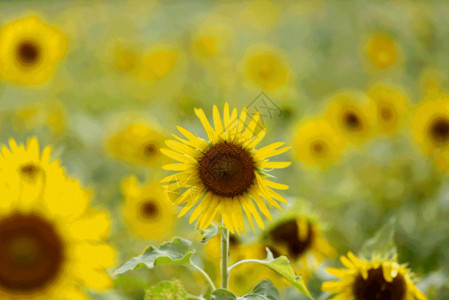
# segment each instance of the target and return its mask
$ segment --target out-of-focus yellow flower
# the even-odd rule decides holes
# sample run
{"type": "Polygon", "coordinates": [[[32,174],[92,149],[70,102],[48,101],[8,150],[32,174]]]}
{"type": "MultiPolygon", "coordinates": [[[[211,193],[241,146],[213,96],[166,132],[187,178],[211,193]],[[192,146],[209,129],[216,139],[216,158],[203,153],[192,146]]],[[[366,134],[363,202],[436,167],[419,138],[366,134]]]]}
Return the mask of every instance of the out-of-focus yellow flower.
{"type": "Polygon", "coordinates": [[[53,75],[60,60],[64,57],[67,47],[67,41],[65,35],[59,31],[56,27],[45,24],[35,16],[30,16],[25,18],[17,20],[3,26],[0,30],[0,77],[11,82],[22,85],[38,85],[50,79],[53,75]]]}
{"type": "Polygon", "coordinates": [[[349,252],[347,257],[343,256],[340,258],[342,263],[347,269],[333,268],[328,268],[327,272],[341,279],[337,281],[330,281],[322,283],[322,289],[333,294],[338,294],[332,299],[339,300],[389,299],[427,300],[427,298],[414,284],[410,270],[406,266],[393,261],[382,259],[378,257],[373,258],[369,261],[363,258],[359,259],[353,253],[349,252]]]}
{"type": "Polygon", "coordinates": [[[386,69],[398,63],[401,57],[400,49],[396,42],[388,34],[382,33],[378,33],[370,36],[364,46],[364,51],[367,58],[370,64],[376,68],[381,69],[386,69]]]}
{"type": "Polygon", "coordinates": [[[265,31],[272,30],[279,22],[281,14],[281,8],[278,2],[270,0],[252,0],[247,2],[241,11],[241,15],[239,19],[245,21],[245,23],[256,29],[265,31]]]}
{"type": "Polygon", "coordinates": [[[213,129],[202,109],[194,110],[208,135],[209,141],[203,140],[182,127],[176,127],[186,139],[173,135],[177,140],[169,140],[165,142],[170,149],[164,148],[160,151],[177,162],[165,165],[164,169],[177,172],[161,180],[169,191],[174,193],[178,198],[174,201],[175,205],[185,204],[179,216],[185,215],[189,210],[193,211],[190,218],[190,224],[197,219],[197,226],[201,229],[205,229],[213,222],[217,215],[222,217],[223,223],[230,232],[238,234],[244,230],[244,212],[252,228],[254,229],[253,217],[260,228],[265,227],[260,213],[269,218],[272,218],[265,201],[271,206],[281,209],[279,202],[287,203],[285,199],[273,190],[286,190],[289,186],[266,179],[268,168],[278,169],[289,166],[290,162],[267,161],[267,159],[287,151],[289,147],[280,148],[284,143],[275,143],[256,150],[255,148],[265,136],[266,130],[260,122],[260,113],[247,120],[247,111],[246,106],[238,117],[237,109],[230,110],[228,103],[225,103],[222,119],[217,107],[213,106],[213,129]]]}
{"type": "Polygon", "coordinates": [[[280,53],[278,53],[269,49],[259,52],[248,54],[245,60],[245,72],[247,77],[255,84],[267,90],[274,90],[282,87],[286,85],[288,81],[290,72],[280,53]]]}
{"type": "Polygon", "coordinates": [[[144,54],[140,56],[135,72],[138,77],[149,80],[156,80],[164,78],[174,69],[177,64],[179,58],[179,54],[177,50],[173,48],[168,46],[163,46],[162,45],[153,47],[144,54]]]}
{"type": "Polygon", "coordinates": [[[134,71],[137,66],[139,62],[139,54],[129,48],[125,46],[120,44],[116,44],[113,51],[114,51],[114,64],[115,68],[121,71],[126,72],[130,72],[134,71]]]}
{"type": "Polygon", "coordinates": [[[377,121],[378,129],[383,133],[390,135],[397,133],[405,124],[407,119],[409,107],[408,102],[403,92],[396,88],[378,84],[372,87],[367,94],[374,103],[374,107],[376,108],[377,121]]]}
{"type": "Polygon", "coordinates": [[[161,165],[166,159],[160,152],[160,147],[163,147],[166,136],[145,124],[143,123],[136,123],[128,126],[120,132],[110,137],[107,142],[107,150],[112,156],[131,163],[151,166],[153,167],[161,165]]]}
{"type": "Polygon", "coordinates": [[[123,211],[124,219],[127,226],[133,233],[142,238],[151,239],[161,239],[166,237],[172,233],[175,223],[176,216],[173,205],[165,192],[158,182],[154,181],[147,185],[140,185],[136,176],[131,176],[122,182],[121,187],[125,200],[123,211]]]}
{"type": "Polygon", "coordinates": [[[101,290],[112,288],[112,281],[105,269],[113,265],[116,251],[104,240],[109,236],[110,222],[107,212],[90,209],[90,193],[83,189],[76,180],[67,178],[59,161],[49,162],[51,148],[47,147],[40,153],[37,139],[33,138],[29,140],[26,146],[17,144],[14,140],[10,140],[9,149],[3,144],[0,157],[0,192],[3,198],[0,202],[0,251],[2,258],[0,262],[0,299],[30,299],[35,300],[52,299],[90,299],[81,288],[86,287],[101,290]]]}
{"type": "Polygon", "coordinates": [[[340,133],[333,128],[326,119],[311,119],[298,126],[294,141],[294,152],[295,158],[308,166],[313,166],[323,169],[328,167],[334,163],[339,159],[341,153],[345,148],[347,143],[346,140],[341,137],[340,133]]]}
{"type": "Polygon", "coordinates": [[[444,94],[443,83],[444,79],[440,71],[435,69],[427,69],[421,74],[419,82],[420,83],[420,87],[426,99],[433,98],[441,98],[444,94]]]}
{"type": "Polygon", "coordinates": [[[366,141],[373,136],[375,127],[375,111],[374,107],[370,106],[369,98],[363,93],[356,91],[343,91],[338,93],[330,99],[330,104],[325,112],[325,117],[330,122],[331,126],[340,132],[343,137],[353,144],[360,144],[366,141]]]}
{"type": "Polygon", "coordinates": [[[65,108],[60,101],[47,101],[43,102],[35,102],[20,108],[14,112],[13,119],[13,123],[16,128],[20,130],[28,130],[41,128],[45,126],[52,130],[55,133],[61,133],[65,129],[67,116],[65,108]]]}
{"type": "Polygon", "coordinates": [[[223,22],[205,21],[198,29],[193,35],[192,40],[192,48],[194,52],[198,57],[205,58],[212,57],[225,52],[227,48],[229,41],[231,37],[231,33],[227,25],[223,22]]]}

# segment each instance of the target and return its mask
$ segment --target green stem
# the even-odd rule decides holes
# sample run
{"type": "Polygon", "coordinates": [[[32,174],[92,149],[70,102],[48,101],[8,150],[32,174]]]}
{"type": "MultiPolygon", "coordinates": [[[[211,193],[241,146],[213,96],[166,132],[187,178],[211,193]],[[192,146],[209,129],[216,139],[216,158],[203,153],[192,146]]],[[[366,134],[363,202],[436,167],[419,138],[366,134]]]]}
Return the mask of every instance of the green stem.
{"type": "Polygon", "coordinates": [[[246,263],[263,263],[263,261],[256,259],[247,259],[243,260],[242,260],[238,262],[237,262],[229,267],[228,269],[228,273],[230,273],[231,270],[239,265],[246,263]]]}
{"type": "Polygon", "coordinates": [[[214,284],[213,282],[207,273],[201,268],[195,264],[190,260],[190,262],[191,266],[195,268],[206,280],[212,289],[212,291],[216,289],[214,284]]]}
{"type": "Polygon", "coordinates": [[[228,268],[229,244],[229,231],[225,228],[222,229],[221,238],[221,261],[222,281],[222,288],[227,289],[228,287],[228,275],[229,277],[228,268]]]}

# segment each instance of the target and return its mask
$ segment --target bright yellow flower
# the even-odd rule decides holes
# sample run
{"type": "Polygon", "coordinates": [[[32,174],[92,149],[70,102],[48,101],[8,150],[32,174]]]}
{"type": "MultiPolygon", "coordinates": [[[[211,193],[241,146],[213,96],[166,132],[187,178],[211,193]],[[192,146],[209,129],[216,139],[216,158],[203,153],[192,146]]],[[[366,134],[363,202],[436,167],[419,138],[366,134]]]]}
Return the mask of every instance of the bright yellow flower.
{"type": "Polygon", "coordinates": [[[166,158],[160,154],[160,147],[163,146],[166,136],[143,123],[136,123],[128,126],[124,130],[109,138],[107,142],[107,148],[110,154],[115,157],[130,163],[137,164],[148,165],[153,167],[161,165],[166,158]]]}
{"type": "Polygon", "coordinates": [[[241,233],[244,228],[243,208],[251,225],[254,229],[253,216],[259,227],[263,228],[263,221],[254,203],[255,202],[261,212],[270,220],[271,216],[265,202],[280,209],[278,202],[286,203],[285,199],[272,189],[288,189],[287,185],[276,183],[267,179],[268,169],[284,168],[290,165],[290,162],[271,162],[266,159],[287,151],[289,147],[279,148],[285,143],[273,143],[256,151],[255,147],[265,136],[266,130],[259,121],[260,115],[256,114],[253,118],[247,121],[247,108],[243,109],[239,118],[236,109],[231,110],[226,102],[222,119],[217,107],[213,106],[213,119],[214,129],[210,124],[201,108],[194,110],[202,124],[210,141],[205,141],[179,126],[177,128],[185,138],[175,136],[176,140],[170,140],[166,142],[167,146],[172,149],[161,149],[162,153],[179,162],[165,165],[164,169],[178,172],[163,179],[168,192],[173,192],[180,197],[175,200],[175,205],[185,205],[180,214],[181,217],[194,207],[190,220],[192,222],[198,219],[197,224],[202,230],[209,226],[217,214],[221,215],[224,225],[232,232],[241,233]],[[180,196],[178,191],[185,190],[180,196]]]}
{"type": "Polygon", "coordinates": [[[395,64],[399,61],[400,57],[400,50],[398,46],[394,40],[388,35],[383,33],[373,34],[368,40],[365,45],[365,53],[370,64],[379,69],[385,69],[395,64]]]}
{"type": "Polygon", "coordinates": [[[347,143],[345,141],[338,132],[331,126],[327,120],[323,119],[313,119],[305,122],[298,127],[294,141],[294,148],[295,158],[307,165],[324,169],[330,166],[338,160],[342,151],[345,149],[347,143]]]}
{"type": "Polygon", "coordinates": [[[3,26],[0,30],[0,77],[6,80],[22,85],[38,85],[50,79],[54,74],[58,64],[65,55],[67,47],[67,41],[65,35],[55,27],[44,23],[35,16],[31,16],[17,20],[3,26]]]}
{"type": "Polygon", "coordinates": [[[76,180],[67,178],[58,161],[50,162],[49,157],[52,148],[47,147],[40,153],[37,140],[34,138],[28,141],[27,146],[17,145],[14,140],[10,140],[10,150],[3,144],[0,157],[0,192],[2,196],[0,203],[0,286],[0,299],[11,299],[53,300],[60,299],[89,299],[88,295],[83,291],[84,287],[102,290],[112,288],[112,281],[105,269],[113,265],[115,257],[114,249],[104,241],[109,235],[110,222],[107,212],[90,209],[90,193],[83,189],[76,180]]]}
{"type": "Polygon", "coordinates": [[[123,181],[121,187],[125,200],[123,211],[125,222],[128,227],[133,233],[142,238],[151,239],[161,239],[167,237],[173,230],[175,224],[176,216],[173,205],[167,195],[158,182],[152,182],[147,185],[141,186],[136,177],[132,176],[123,181]]]}
{"type": "Polygon", "coordinates": [[[245,72],[247,77],[255,84],[267,90],[274,90],[286,85],[289,77],[289,71],[287,66],[280,55],[271,50],[264,51],[255,53],[246,56],[248,56],[245,63],[245,72]]]}
{"type": "Polygon", "coordinates": [[[427,300],[427,297],[417,289],[413,282],[411,273],[405,266],[393,261],[384,260],[379,258],[374,258],[369,261],[357,258],[353,253],[349,252],[347,257],[341,256],[341,262],[347,269],[331,268],[326,269],[329,273],[341,279],[342,280],[324,282],[322,286],[323,290],[337,295],[331,299],[340,300],[374,300],[378,299],[399,300],[427,300]]]}
{"type": "Polygon", "coordinates": [[[360,144],[368,140],[374,133],[375,111],[369,104],[369,98],[363,93],[356,91],[343,91],[334,96],[330,100],[331,102],[326,111],[325,116],[330,123],[332,127],[337,129],[343,137],[353,144],[360,144]]]}
{"type": "Polygon", "coordinates": [[[370,98],[374,103],[374,107],[376,108],[377,122],[378,127],[381,132],[390,135],[397,133],[405,124],[407,119],[409,106],[407,100],[402,92],[397,89],[383,85],[375,85],[367,93],[370,98]]]}

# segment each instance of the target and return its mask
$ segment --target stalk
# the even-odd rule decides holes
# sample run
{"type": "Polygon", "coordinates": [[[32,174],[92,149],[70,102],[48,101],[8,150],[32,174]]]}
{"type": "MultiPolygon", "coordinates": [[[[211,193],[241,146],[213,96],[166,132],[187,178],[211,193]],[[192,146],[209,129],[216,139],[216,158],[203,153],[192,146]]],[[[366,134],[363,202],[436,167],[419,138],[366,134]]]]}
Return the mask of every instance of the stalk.
{"type": "Polygon", "coordinates": [[[227,289],[228,287],[228,279],[229,275],[228,268],[229,245],[229,231],[225,228],[222,229],[221,238],[221,261],[222,281],[222,288],[227,289]]]}

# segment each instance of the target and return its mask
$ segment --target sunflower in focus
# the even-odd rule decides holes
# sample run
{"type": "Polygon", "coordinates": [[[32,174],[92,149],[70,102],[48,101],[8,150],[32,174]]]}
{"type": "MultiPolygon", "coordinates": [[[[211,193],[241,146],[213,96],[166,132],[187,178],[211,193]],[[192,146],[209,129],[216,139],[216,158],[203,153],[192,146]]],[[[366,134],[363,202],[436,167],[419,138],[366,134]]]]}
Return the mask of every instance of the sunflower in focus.
{"type": "Polygon", "coordinates": [[[338,160],[342,151],[345,149],[347,143],[341,136],[329,123],[326,119],[312,119],[314,120],[309,120],[300,125],[296,131],[294,142],[294,150],[295,158],[307,165],[324,169],[330,166],[338,160]]]}
{"type": "Polygon", "coordinates": [[[143,123],[129,124],[125,129],[109,138],[107,142],[107,150],[112,156],[133,164],[142,165],[147,165],[152,167],[161,165],[165,158],[160,152],[160,148],[163,144],[166,136],[145,124],[143,123]]]}
{"type": "Polygon", "coordinates": [[[40,19],[35,16],[29,16],[4,25],[0,30],[0,78],[22,85],[38,85],[50,79],[54,74],[58,64],[65,55],[67,47],[67,40],[64,34],[55,27],[44,23],[40,19]]]}
{"type": "Polygon", "coordinates": [[[255,84],[267,90],[274,90],[282,87],[287,84],[289,77],[289,71],[287,66],[280,54],[271,50],[267,50],[254,53],[248,56],[245,63],[245,72],[247,77],[255,84]]]}
{"type": "Polygon", "coordinates": [[[135,176],[131,176],[123,181],[121,185],[122,192],[125,198],[123,212],[126,224],[133,233],[140,237],[148,239],[161,239],[167,237],[173,231],[176,217],[174,208],[167,195],[158,182],[152,182],[147,185],[141,186],[138,180],[135,176]]]}
{"type": "Polygon", "coordinates": [[[256,150],[255,146],[262,140],[266,133],[266,129],[261,125],[259,113],[248,119],[246,106],[238,117],[236,108],[230,112],[229,104],[225,103],[223,118],[221,118],[217,107],[213,106],[213,119],[214,129],[210,124],[201,108],[194,110],[202,124],[210,141],[203,140],[181,127],[177,127],[184,138],[173,135],[176,139],[165,142],[170,149],[162,148],[161,152],[179,162],[165,165],[164,169],[178,172],[167,177],[162,180],[168,192],[176,195],[175,205],[184,205],[180,217],[193,208],[190,222],[197,220],[197,226],[201,229],[207,228],[215,218],[217,214],[221,215],[224,224],[231,232],[239,234],[244,228],[243,210],[250,224],[254,228],[253,217],[260,228],[265,227],[259,211],[271,220],[271,215],[265,202],[280,209],[279,202],[286,203],[285,199],[273,189],[285,190],[289,186],[266,179],[269,168],[277,169],[289,166],[291,162],[272,162],[267,159],[284,152],[290,147],[282,147],[284,143],[275,143],[256,150]]]}
{"type": "Polygon", "coordinates": [[[89,299],[88,295],[83,291],[85,287],[100,290],[112,288],[112,281],[105,269],[113,266],[115,255],[114,249],[104,241],[109,235],[110,222],[107,212],[90,209],[90,193],[83,189],[76,180],[67,178],[64,170],[57,161],[49,162],[51,148],[47,147],[40,153],[37,140],[33,138],[25,145],[19,145],[11,139],[8,147],[3,145],[1,149],[0,162],[0,192],[2,196],[0,203],[0,286],[0,299],[68,299],[89,299]]]}
{"type": "Polygon", "coordinates": [[[379,33],[377,34],[373,34],[368,40],[364,46],[364,49],[367,59],[372,66],[379,69],[386,69],[396,64],[400,60],[401,54],[399,46],[396,43],[388,34],[379,33]]]}
{"type": "Polygon", "coordinates": [[[396,89],[382,85],[375,85],[369,90],[367,94],[373,102],[376,109],[377,123],[380,131],[385,134],[392,135],[398,132],[402,128],[405,123],[409,108],[407,100],[402,92],[396,89]]]}
{"type": "Polygon", "coordinates": [[[345,139],[354,144],[360,144],[366,141],[373,136],[374,132],[375,111],[371,106],[368,97],[363,93],[356,91],[344,91],[339,93],[330,99],[330,103],[325,112],[325,117],[330,123],[333,128],[336,128],[345,139]]]}
{"type": "Polygon", "coordinates": [[[349,252],[347,257],[341,256],[341,262],[347,269],[331,268],[326,269],[329,273],[341,279],[342,280],[324,282],[322,286],[323,290],[337,295],[332,299],[339,300],[376,300],[380,299],[385,300],[427,300],[427,297],[420,291],[416,287],[412,279],[413,276],[406,266],[393,261],[386,260],[378,258],[374,258],[370,261],[357,258],[353,253],[349,252]]]}

